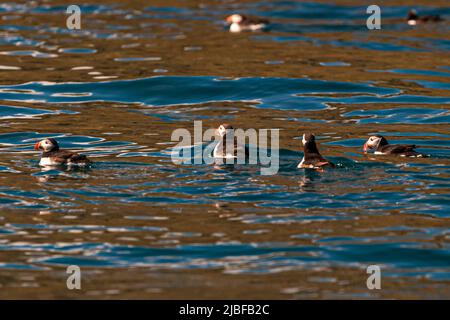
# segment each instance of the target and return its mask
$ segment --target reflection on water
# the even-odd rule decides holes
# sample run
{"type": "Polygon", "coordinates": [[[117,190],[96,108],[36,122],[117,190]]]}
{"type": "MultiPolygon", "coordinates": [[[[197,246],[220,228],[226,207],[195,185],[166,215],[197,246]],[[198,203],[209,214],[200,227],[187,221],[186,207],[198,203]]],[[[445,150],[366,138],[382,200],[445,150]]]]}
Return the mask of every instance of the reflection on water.
{"type": "MultiPolygon", "coordinates": [[[[71,297],[63,288],[66,265],[79,264],[86,274],[85,297],[192,297],[191,282],[201,287],[196,298],[313,298],[360,297],[407,298],[448,297],[450,250],[448,243],[450,167],[448,22],[412,27],[403,21],[409,8],[400,1],[382,7],[383,22],[382,32],[370,32],[365,29],[366,8],[353,1],[334,4],[287,1],[164,1],[141,7],[131,1],[81,5],[83,29],[74,33],[64,28],[61,20],[67,7],[53,1],[0,4],[0,201],[0,277],[1,297],[71,297]],[[195,120],[202,120],[204,131],[226,121],[238,128],[280,128],[279,172],[272,176],[261,176],[259,165],[214,166],[210,165],[177,165],[171,162],[172,131],[181,127],[192,131],[195,120]],[[85,154],[95,162],[90,168],[40,167],[34,144],[46,136],[57,139],[62,148],[85,154]],[[362,145],[372,134],[383,134],[393,143],[417,144],[417,151],[431,155],[427,159],[409,159],[362,154],[362,145]],[[300,138],[304,132],[315,132],[321,152],[337,166],[323,172],[296,169],[303,156],[300,138]],[[271,19],[267,32],[229,34],[222,19],[233,11],[271,19]],[[383,292],[369,292],[365,287],[367,265],[379,264],[383,271],[383,292]]],[[[415,9],[424,14],[439,14],[448,20],[450,9],[437,2],[434,6],[419,3],[415,9]]]]}

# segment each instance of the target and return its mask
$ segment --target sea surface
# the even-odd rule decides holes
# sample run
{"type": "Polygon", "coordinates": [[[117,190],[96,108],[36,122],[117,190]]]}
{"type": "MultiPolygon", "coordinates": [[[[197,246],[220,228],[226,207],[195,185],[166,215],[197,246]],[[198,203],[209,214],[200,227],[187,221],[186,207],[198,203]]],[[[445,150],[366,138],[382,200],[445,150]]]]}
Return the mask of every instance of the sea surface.
{"type": "Polygon", "coordinates": [[[450,53],[450,8],[447,1],[397,1],[381,4],[382,30],[367,30],[367,4],[352,0],[327,2],[210,0],[206,1],[81,1],[81,31],[66,28],[66,3],[52,0],[3,2],[0,6],[0,298],[83,298],[92,299],[125,298],[341,299],[406,298],[423,299],[450,298],[450,53]],[[186,129],[194,135],[194,121],[201,121],[203,130],[215,128],[225,122],[242,129],[279,129],[278,173],[263,176],[260,164],[227,166],[173,163],[171,156],[178,142],[171,139],[175,129],[186,129]],[[40,168],[34,144],[47,136],[57,139],[62,148],[85,154],[95,162],[87,168],[40,168]],[[383,134],[390,142],[413,144],[428,158],[404,158],[363,154],[362,146],[370,135],[383,134]],[[336,168],[323,171],[296,169],[303,156],[301,140],[304,132],[314,133],[321,153],[336,164],[336,168]],[[272,21],[265,31],[230,34],[223,19],[234,12],[263,17],[272,21]],[[413,7],[421,14],[440,14],[446,22],[410,26],[405,23],[406,13],[413,7]],[[82,273],[82,290],[67,290],[67,266],[78,265],[82,273]],[[381,267],[382,289],[370,291],[366,285],[368,265],[381,267]]]}

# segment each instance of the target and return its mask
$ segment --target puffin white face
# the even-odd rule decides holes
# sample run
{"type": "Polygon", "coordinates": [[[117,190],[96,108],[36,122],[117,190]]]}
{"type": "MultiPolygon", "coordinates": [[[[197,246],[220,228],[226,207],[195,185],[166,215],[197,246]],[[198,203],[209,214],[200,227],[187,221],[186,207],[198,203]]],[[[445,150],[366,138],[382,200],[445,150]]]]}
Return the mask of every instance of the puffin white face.
{"type": "Polygon", "coordinates": [[[226,20],[227,22],[231,24],[236,23],[241,23],[243,19],[244,18],[240,15],[238,14],[234,14],[229,16],[228,16],[226,20]]]}
{"type": "Polygon", "coordinates": [[[234,130],[232,126],[228,124],[221,124],[217,130],[217,132],[220,137],[224,137],[226,135],[232,135],[234,132],[234,130]]]}
{"type": "Polygon", "coordinates": [[[35,145],[34,149],[37,150],[41,149],[45,152],[51,151],[51,150],[56,148],[57,146],[57,144],[55,140],[53,139],[45,139],[35,144],[35,145]]]}
{"type": "Polygon", "coordinates": [[[311,133],[304,133],[302,138],[302,142],[305,147],[307,143],[315,143],[315,135],[311,133]]]}
{"type": "Polygon", "coordinates": [[[416,25],[417,23],[417,21],[415,20],[408,20],[408,25],[416,25]]]}
{"type": "Polygon", "coordinates": [[[306,137],[305,139],[305,134],[303,134],[302,141],[302,142],[304,146],[307,142],[306,137]]]}
{"type": "Polygon", "coordinates": [[[382,138],[378,136],[371,136],[364,145],[364,152],[365,152],[369,149],[376,149],[380,143],[382,138]]]}

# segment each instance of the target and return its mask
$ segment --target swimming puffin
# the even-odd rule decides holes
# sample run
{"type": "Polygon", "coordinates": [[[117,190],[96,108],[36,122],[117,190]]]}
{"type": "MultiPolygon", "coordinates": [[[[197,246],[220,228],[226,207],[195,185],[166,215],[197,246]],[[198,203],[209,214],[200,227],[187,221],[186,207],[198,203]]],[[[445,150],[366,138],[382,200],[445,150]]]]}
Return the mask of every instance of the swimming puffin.
{"type": "Polygon", "coordinates": [[[219,126],[216,130],[216,134],[221,138],[214,148],[213,154],[214,158],[236,158],[240,156],[245,156],[245,159],[248,159],[249,152],[248,148],[244,145],[239,144],[238,139],[234,135],[234,129],[231,124],[224,123],[219,126]]]}
{"type": "Polygon", "coordinates": [[[77,153],[64,150],[60,150],[58,143],[55,139],[51,138],[47,138],[36,143],[34,147],[35,150],[43,150],[39,164],[41,166],[46,166],[69,165],[77,165],[84,166],[90,164],[91,162],[85,155],[81,155],[77,153]]]}
{"type": "Polygon", "coordinates": [[[438,22],[444,20],[438,15],[431,15],[421,16],[419,17],[416,11],[417,10],[411,10],[408,12],[407,21],[409,25],[415,25],[420,22],[420,23],[431,22],[438,22]]]}
{"type": "Polygon", "coordinates": [[[269,22],[267,19],[253,18],[244,15],[238,14],[232,14],[226,18],[226,22],[230,25],[229,31],[235,33],[243,31],[253,31],[260,30],[265,28],[269,22]]]}
{"type": "Polygon", "coordinates": [[[386,138],[380,135],[375,135],[370,137],[364,145],[363,149],[366,154],[369,149],[375,149],[374,154],[383,155],[396,155],[406,157],[424,157],[426,156],[415,151],[416,145],[393,145],[389,144],[386,138]]]}
{"type": "Polygon", "coordinates": [[[297,168],[304,168],[321,169],[326,166],[335,167],[335,165],[331,162],[322,157],[317,147],[314,134],[306,133],[308,134],[303,134],[302,142],[304,147],[304,156],[301,162],[298,164],[297,168]]]}

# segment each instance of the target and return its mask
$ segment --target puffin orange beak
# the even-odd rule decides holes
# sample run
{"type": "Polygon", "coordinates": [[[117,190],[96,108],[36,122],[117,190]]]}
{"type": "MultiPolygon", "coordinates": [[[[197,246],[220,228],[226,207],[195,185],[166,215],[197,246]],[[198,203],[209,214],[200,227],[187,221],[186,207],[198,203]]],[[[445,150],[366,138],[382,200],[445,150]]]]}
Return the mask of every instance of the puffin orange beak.
{"type": "Polygon", "coordinates": [[[231,25],[232,21],[232,17],[230,16],[229,15],[226,19],[227,23],[230,23],[231,25]]]}
{"type": "Polygon", "coordinates": [[[367,143],[365,143],[363,149],[365,154],[366,153],[367,153],[368,148],[367,143]]]}
{"type": "Polygon", "coordinates": [[[35,149],[36,151],[39,150],[40,146],[40,142],[37,142],[34,147],[34,151],[35,149]]]}

